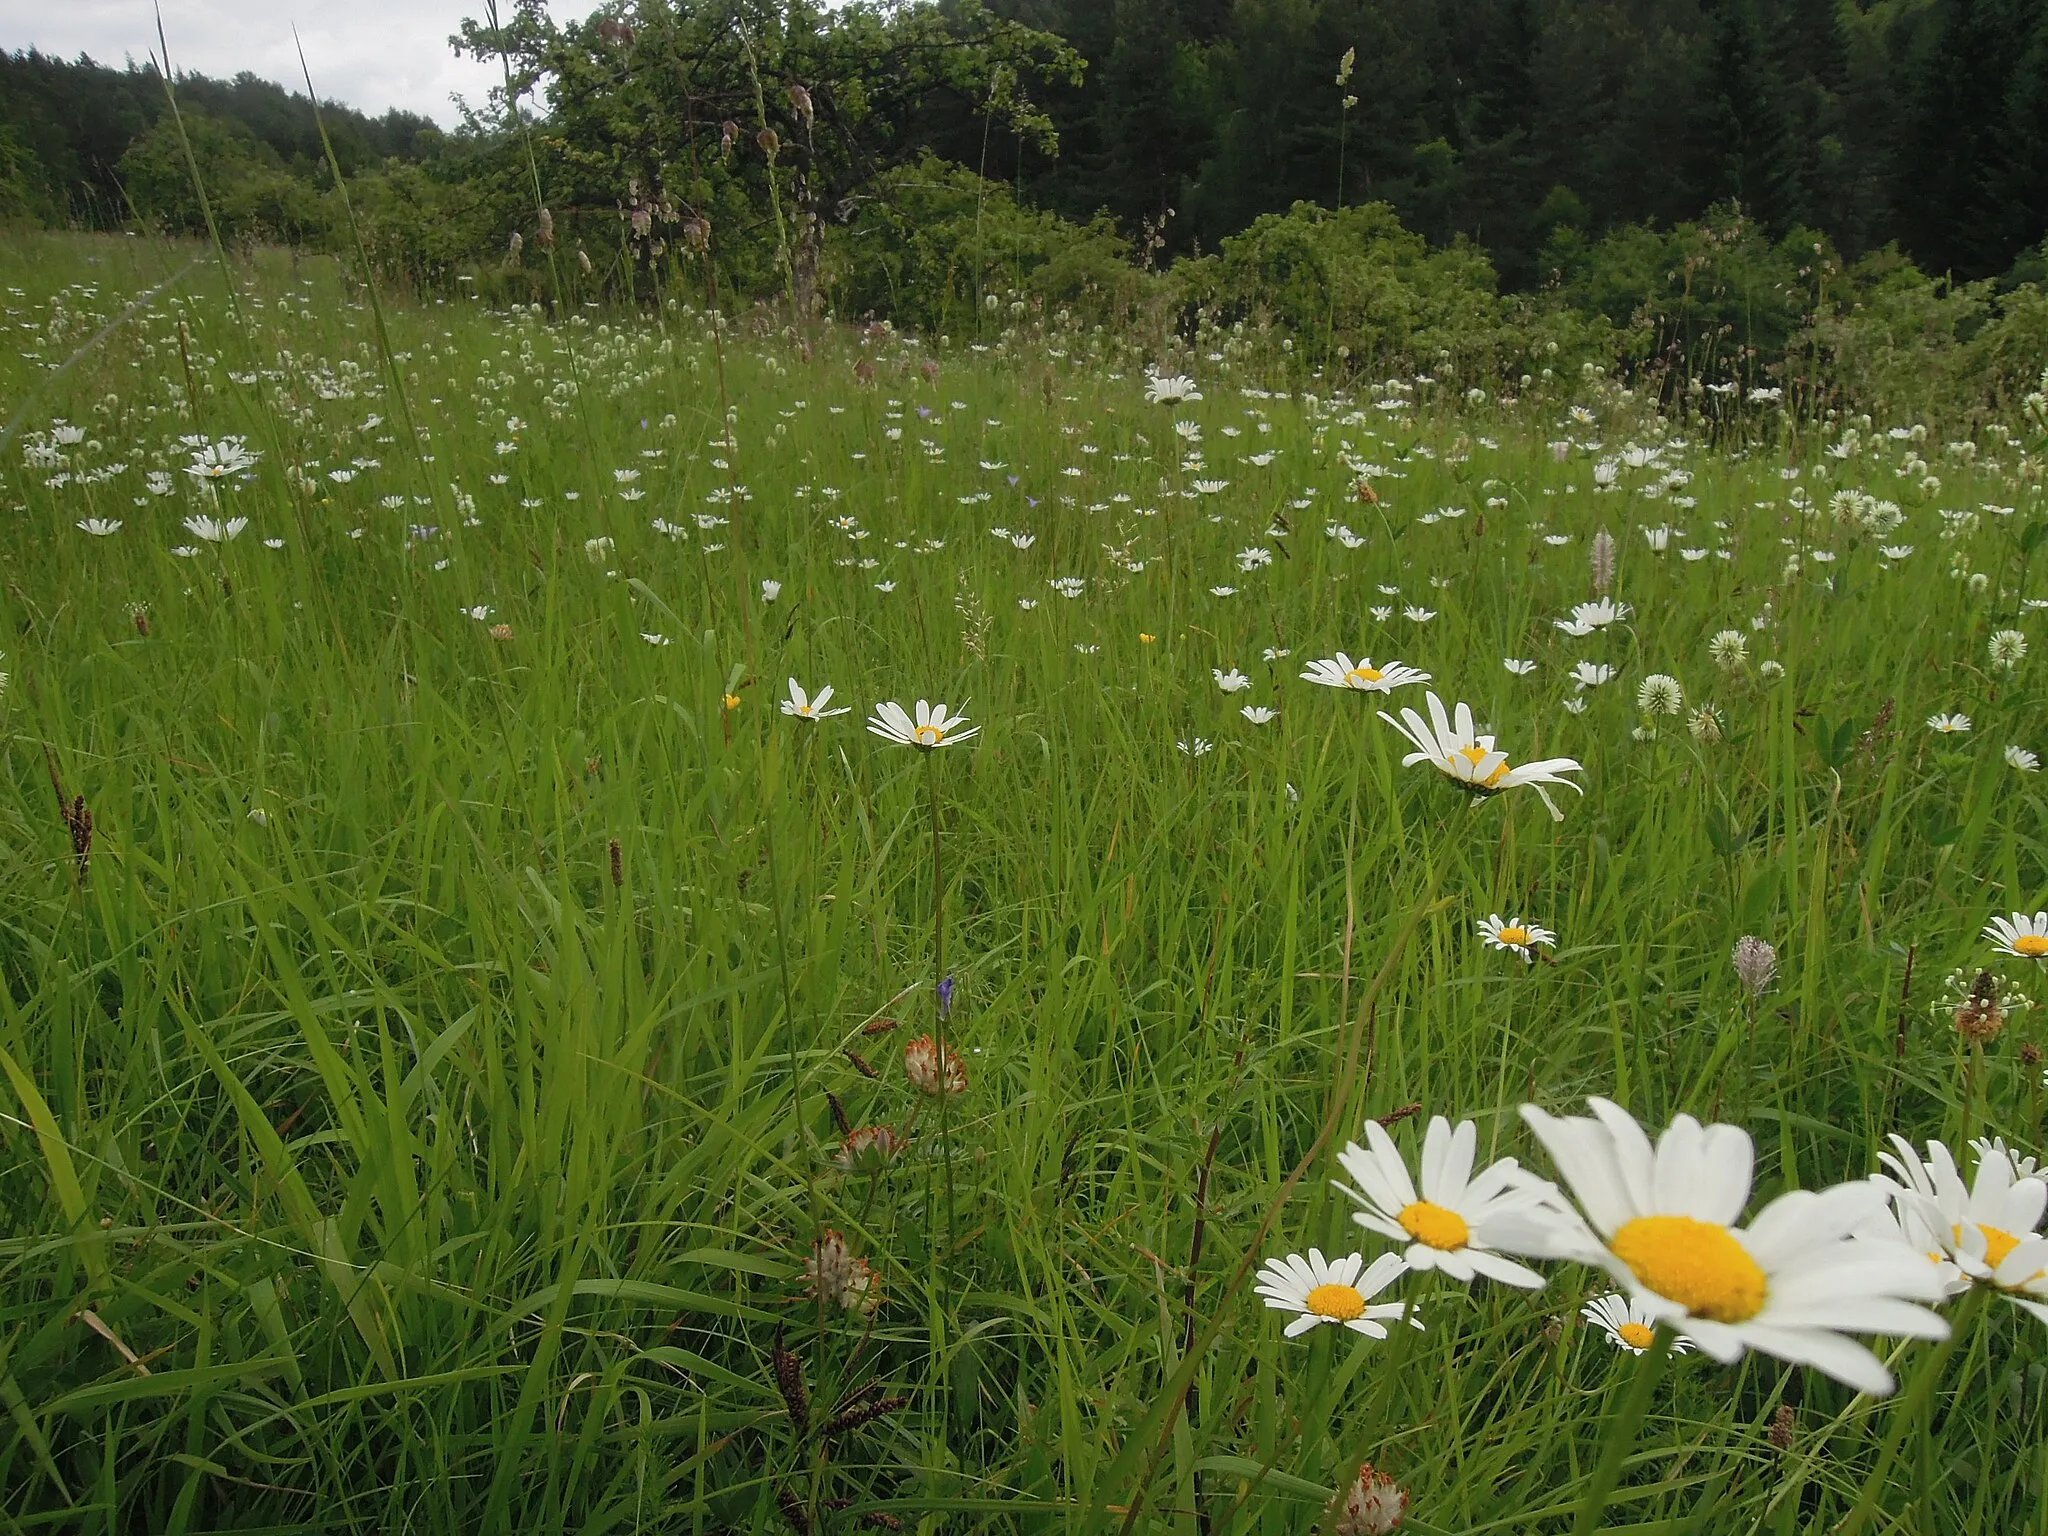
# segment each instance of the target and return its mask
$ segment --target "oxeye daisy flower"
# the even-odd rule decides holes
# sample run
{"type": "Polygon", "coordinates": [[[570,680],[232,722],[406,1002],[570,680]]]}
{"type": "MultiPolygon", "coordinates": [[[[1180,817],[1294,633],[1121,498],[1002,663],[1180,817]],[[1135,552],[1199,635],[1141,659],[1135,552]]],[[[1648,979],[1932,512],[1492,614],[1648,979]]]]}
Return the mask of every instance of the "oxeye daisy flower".
{"type": "Polygon", "coordinates": [[[233,541],[248,527],[248,519],[239,516],[222,520],[203,514],[185,518],[183,526],[196,537],[206,542],[218,544],[233,541]]]}
{"type": "Polygon", "coordinates": [[[2031,916],[2016,911],[2008,917],[1992,918],[1982,932],[1983,937],[1992,941],[1997,951],[2014,957],[2039,961],[2048,957],[2048,911],[2039,911],[2031,916]]]}
{"type": "Polygon", "coordinates": [[[1434,692],[1425,695],[1430,718],[1427,722],[1411,708],[1403,708],[1399,721],[1382,710],[1379,717],[1402,732],[1415,749],[1401,760],[1404,767],[1427,762],[1473,794],[1490,795],[1525,785],[1534,788],[1555,821],[1564,818],[1543,786],[1557,783],[1584,792],[1561,775],[1581,771],[1579,761],[1568,758],[1543,759],[1516,766],[1494,746],[1494,735],[1476,735],[1470,706],[1458,702],[1454,718],[1434,692]]]}
{"type": "Polygon", "coordinates": [[[1927,728],[1932,732],[1939,734],[1961,734],[1969,732],[1973,726],[1968,714],[1958,713],[1938,713],[1929,717],[1926,722],[1927,728]]]}
{"type": "Polygon", "coordinates": [[[980,727],[967,725],[964,715],[950,715],[944,703],[933,705],[921,699],[917,701],[915,717],[894,701],[881,702],[867,724],[870,732],[890,741],[928,751],[963,741],[977,734],[980,727]]]}
{"type": "MultiPolygon", "coordinates": [[[[1601,1329],[1614,1347],[1638,1355],[1645,1353],[1654,1339],[1657,1319],[1648,1308],[1621,1293],[1611,1293],[1595,1300],[1582,1309],[1581,1315],[1601,1329]]],[[[1687,1352],[1694,1346],[1681,1338],[1674,1343],[1673,1353],[1687,1352]]]]}
{"type": "Polygon", "coordinates": [[[1376,1121],[1365,1122],[1366,1148],[1350,1142],[1339,1155],[1339,1164],[1357,1186],[1334,1181],[1336,1187],[1360,1206],[1352,1220],[1370,1231],[1407,1245],[1403,1257],[1410,1269],[1438,1270],[1465,1284],[1478,1275],[1524,1288],[1542,1288],[1544,1277],[1496,1250],[1543,1254],[1553,1250],[1545,1231],[1557,1218],[1534,1221],[1531,1215],[1558,1197],[1554,1186],[1532,1176],[1513,1159],[1497,1161],[1473,1177],[1477,1125],[1467,1120],[1453,1128],[1445,1117],[1431,1119],[1424,1138],[1419,1192],[1391,1135],[1376,1121]]]}
{"type": "MultiPolygon", "coordinates": [[[[1753,1151],[1749,1135],[1736,1126],[1702,1124],[1686,1114],[1676,1117],[1654,1147],[1638,1123],[1617,1105],[1596,1097],[1588,1101],[1594,1117],[1559,1117],[1525,1104],[1522,1117],[1550,1153],[1598,1238],[1580,1256],[1610,1272],[1657,1322],[1668,1323],[1715,1360],[1730,1364],[1748,1349],[1817,1369],[1860,1392],[1887,1395],[1895,1383],[1875,1355],[1845,1335],[1856,1332],[1935,1339],[1947,1336],[1946,1322],[1916,1303],[1940,1301],[1944,1291],[1932,1267],[1901,1244],[1853,1235],[1884,1209],[1885,1191],[1866,1179],[1818,1191],[1793,1190],[1770,1202],[1746,1228],[1737,1226],[1750,1191],[1753,1151]]],[[[1555,1233],[1560,1249],[1586,1230],[1574,1212],[1555,1233]]]]}
{"type": "Polygon", "coordinates": [[[1212,675],[1218,688],[1227,694],[1237,692],[1249,687],[1251,680],[1233,667],[1227,671],[1220,669],[1212,669],[1212,675]]]}
{"type": "Polygon", "coordinates": [[[2040,763],[2038,755],[2032,751],[2017,744],[2010,744],[2004,749],[2003,759],[2007,765],[2021,772],[2033,772],[2038,771],[2040,763]]]}
{"type": "Polygon", "coordinates": [[[1312,1247],[1306,1257],[1295,1255],[1269,1260],[1262,1266],[1253,1289],[1270,1309],[1289,1311],[1299,1314],[1285,1327],[1285,1336],[1294,1339],[1322,1324],[1336,1324],[1379,1340],[1389,1336],[1384,1322],[1397,1319],[1413,1306],[1403,1303],[1369,1303],[1408,1268],[1396,1254],[1381,1255],[1368,1269],[1358,1252],[1332,1261],[1312,1247]]]}
{"type": "Polygon", "coordinates": [[[1877,1175],[1872,1182],[1890,1196],[1905,1240],[1921,1248],[1938,1269],[1945,1259],[1961,1279],[1951,1290],[1973,1281],[1993,1287],[2048,1321],[2048,1239],[2038,1231],[2048,1202],[2048,1184],[2034,1174],[2021,1175],[2009,1151],[1979,1144],[1975,1177],[1966,1188],[1951,1151],[1941,1141],[1929,1141],[1924,1161],[1907,1140],[1892,1134],[1892,1151],[1878,1155],[1891,1176],[1877,1175]]]}
{"type": "Polygon", "coordinates": [[[828,704],[834,693],[834,686],[826,685],[813,697],[792,677],[787,680],[788,697],[779,703],[781,712],[786,715],[813,721],[850,713],[850,707],[828,708],[828,704]]]}
{"type": "Polygon", "coordinates": [[[1496,913],[1478,921],[1477,927],[1487,947],[1514,953],[1524,960],[1534,963],[1533,946],[1554,947],[1556,937],[1554,933],[1518,919],[1506,922],[1496,913]]]}
{"type": "Polygon", "coordinates": [[[1346,653],[1339,652],[1334,658],[1313,660],[1300,676],[1305,680],[1325,686],[1372,692],[1389,693],[1395,688],[1413,683],[1423,683],[1430,680],[1430,674],[1396,662],[1377,667],[1368,656],[1354,663],[1346,653]]]}

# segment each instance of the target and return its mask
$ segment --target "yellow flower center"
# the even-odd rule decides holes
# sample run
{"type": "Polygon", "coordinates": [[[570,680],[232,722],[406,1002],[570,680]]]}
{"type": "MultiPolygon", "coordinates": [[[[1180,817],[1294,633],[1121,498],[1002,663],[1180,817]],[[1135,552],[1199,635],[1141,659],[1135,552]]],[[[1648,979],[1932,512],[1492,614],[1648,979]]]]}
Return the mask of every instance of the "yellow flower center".
{"type": "Polygon", "coordinates": [[[1639,1351],[1647,1350],[1654,1341],[1654,1328],[1632,1321],[1621,1324],[1616,1331],[1617,1336],[1626,1346],[1639,1351]]]}
{"type": "MultiPolygon", "coordinates": [[[[2001,1229],[1979,1223],[1977,1229],[1985,1239],[1985,1263],[1994,1270],[2018,1247],[2022,1239],[2001,1229]]],[[[1954,1228],[1956,1239],[1960,1245],[1964,1229],[1959,1225],[1954,1228]]]]}
{"type": "MultiPolygon", "coordinates": [[[[1463,757],[1475,771],[1489,754],[1488,750],[1473,744],[1454,749],[1451,760],[1454,770],[1456,757],[1463,757]]],[[[1499,765],[1483,780],[1467,779],[1466,782],[1476,784],[1479,788],[1492,789],[1509,773],[1510,765],[1504,757],[1499,765]]]]}
{"type": "Polygon", "coordinates": [[[1311,1290],[1303,1300],[1307,1311],[1317,1316],[1339,1322],[1347,1322],[1361,1317],[1365,1310],[1365,1297],[1355,1288],[1346,1284],[1326,1283],[1311,1290]]]}
{"type": "Polygon", "coordinates": [[[2048,957],[2048,935],[2036,934],[2022,934],[2014,940],[2012,947],[2018,954],[2032,958],[2048,957]]]}
{"type": "Polygon", "coordinates": [[[1682,1216],[1652,1216],[1633,1219],[1614,1234],[1610,1247],[1644,1285],[1661,1296],[1679,1303],[1692,1315],[1723,1323],[1738,1323],[1756,1316],[1765,1306],[1768,1279],[1759,1265],[1725,1227],[1682,1216]]]}
{"type": "Polygon", "coordinates": [[[742,702],[739,696],[727,692],[723,697],[724,708],[729,711],[738,709],[742,702]]]}
{"type": "Polygon", "coordinates": [[[1523,926],[1505,926],[1498,931],[1497,938],[1500,943],[1511,946],[1526,946],[1529,941],[1529,931],[1523,926]]]}
{"type": "Polygon", "coordinates": [[[916,726],[912,732],[917,744],[923,746],[936,746],[942,743],[944,738],[944,731],[938,726],[926,724],[916,726]]]}
{"type": "Polygon", "coordinates": [[[1470,1241],[1470,1226],[1459,1213],[1429,1201],[1418,1201],[1405,1206],[1396,1218],[1403,1229],[1416,1241],[1428,1247],[1447,1251],[1462,1248],[1470,1241]]]}
{"type": "Polygon", "coordinates": [[[1383,673],[1378,669],[1367,666],[1352,668],[1346,675],[1347,683],[1356,682],[1364,684],[1376,683],[1383,679],[1383,673]]]}

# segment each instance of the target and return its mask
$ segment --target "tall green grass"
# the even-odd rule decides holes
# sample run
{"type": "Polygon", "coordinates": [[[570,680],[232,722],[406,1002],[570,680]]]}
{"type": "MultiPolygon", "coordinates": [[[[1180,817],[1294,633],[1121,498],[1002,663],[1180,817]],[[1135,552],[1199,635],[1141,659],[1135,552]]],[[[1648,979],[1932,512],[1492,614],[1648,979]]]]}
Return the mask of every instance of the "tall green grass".
{"type": "MultiPolygon", "coordinates": [[[[1812,443],[1666,449],[1698,505],[1592,488],[1593,461],[1661,433],[1609,384],[1539,382],[1517,402],[1383,410],[1296,378],[1256,398],[1211,363],[1199,406],[1146,406],[1136,372],[1077,333],[1014,332],[984,355],[743,317],[721,339],[733,452],[710,327],[681,297],[652,313],[493,314],[466,300],[383,301],[390,356],[423,430],[403,441],[365,294],[334,265],[240,256],[241,325],[212,280],[180,279],[47,387],[43,372],[189,257],[140,243],[45,237],[0,248],[10,333],[41,358],[0,357],[0,405],[88,426],[67,466],[130,465],[102,484],[52,486],[7,448],[0,837],[2,1519],[15,1530],[722,1531],[899,1520],[922,1531],[1300,1531],[1368,1455],[1412,1490],[1409,1529],[1523,1534],[1568,1528],[1627,1366],[1576,1314],[1596,1279],[1562,1266],[1538,1295],[1420,1283],[1427,1332],[1397,1343],[1286,1341],[1241,1284],[1248,1257],[1359,1246],[1315,1142],[1409,1107],[1480,1121],[1483,1149],[1540,1163],[1513,1109],[1608,1093],[1654,1125],[1681,1109],[1750,1128],[1764,1191],[1864,1175],[1885,1132],[2041,1142],[2040,1017],[2027,1013],[1975,1064],[1933,1004],[1948,973],[1986,963],[1985,916],[2041,903],[2041,781],[2000,761],[2008,741],[2048,751],[2037,655],[2009,679],[1986,668],[1992,629],[2030,628],[2019,543],[2040,510],[2015,448],[1938,464],[1938,493],[1894,473],[1903,445],[1837,462],[1812,443]],[[1369,703],[1295,680],[1306,659],[1343,649],[1425,666],[1522,756],[1568,752],[1587,765],[1561,825],[1517,795],[1474,808],[1400,756],[1369,703]],[[933,878],[925,764],[859,729],[877,700],[964,701],[982,736],[938,755],[953,1039],[972,1076],[944,1137],[903,1080],[902,1048],[931,1018],[933,878]],[[250,530],[189,560],[180,518],[212,509],[178,437],[245,432],[264,460],[221,504],[250,530]],[[1907,506],[1898,565],[1787,505],[1791,463],[1813,493],[1862,484],[1907,506]],[[876,1266],[884,1300],[870,1322],[805,1298],[801,1265],[822,1226],[876,1266]],[[1588,542],[1615,533],[1630,624],[1575,642],[1549,622],[1590,594],[1588,542]],[[1702,745],[1670,718],[1638,741],[1635,685],[1660,670],[1724,711],[1725,739],[1702,745]],[[852,1123],[913,1126],[910,1151],[875,1181],[837,1174],[830,1093],[852,1123]],[[1473,921],[1497,910],[1557,929],[1556,956],[1528,967],[1479,947],[1473,921]],[[1742,932],[1779,946],[1779,984],[1749,1011],[1727,958],[1742,932]],[[1174,416],[1198,422],[1218,494],[1185,498],[1174,416]],[[776,713],[788,675],[857,711],[815,726],[776,713]],[[828,1441],[818,1428],[869,1383],[904,1406],[828,1441]],[[811,1423],[799,1433],[772,1369],[778,1336],[806,1374],[811,1423]],[[94,816],[81,879],[51,775],[94,816]],[[1344,443],[1379,467],[1377,508],[1354,501],[1344,443]],[[1723,628],[1747,634],[1748,666],[1724,674],[1706,647],[1723,628]],[[1938,508],[2017,507],[1945,541],[1938,508]],[[1577,659],[1620,669],[1568,715],[1577,659]],[[1787,578],[1783,538],[1839,555],[1787,578]],[[1944,741],[1919,721],[1955,707],[1977,728],[1944,741]],[[1636,530],[1669,521],[1691,535],[1658,556],[1636,530]]],[[[1646,1532],[1828,1530],[1860,1495],[1890,1410],[1762,1358],[1729,1368],[1673,1361],[1624,1473],[1609,1526],[1646,1532]]],[[[1999,1304],[1963,1337],[1881,1502],[1895,1531],[2048,1530],[2043,1329],[1999,1304]]]]}

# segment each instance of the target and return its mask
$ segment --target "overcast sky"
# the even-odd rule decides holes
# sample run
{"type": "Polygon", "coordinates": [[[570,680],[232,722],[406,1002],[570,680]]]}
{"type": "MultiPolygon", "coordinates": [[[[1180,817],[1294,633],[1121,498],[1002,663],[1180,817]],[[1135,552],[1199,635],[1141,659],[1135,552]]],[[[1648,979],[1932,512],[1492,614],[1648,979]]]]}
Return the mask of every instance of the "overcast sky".
{"type": "MultiPolygon", "coordinates": [[[[224,77],[246,70],[304,92],[292,31],[295,23],[319,95],[375,114],[395,106],[424,114],[447,126],[457,120],[450,97],[459,92],[480,106],[490,85],[501,79],[499,66],[456,58],[446,42],[465,16],[483,16],[482,0],[162,0],[163,21],[174,69],[224,77]]],[[[32,47],[70,59],[82,52],[117,68],[129,57],[144,63],[157,44],[152,0],[0,0],[0,49],[11,51],[32,47]]],[[[596,0],[550,0],[550,8],[561,18],[586,14],[596,0]]]]}

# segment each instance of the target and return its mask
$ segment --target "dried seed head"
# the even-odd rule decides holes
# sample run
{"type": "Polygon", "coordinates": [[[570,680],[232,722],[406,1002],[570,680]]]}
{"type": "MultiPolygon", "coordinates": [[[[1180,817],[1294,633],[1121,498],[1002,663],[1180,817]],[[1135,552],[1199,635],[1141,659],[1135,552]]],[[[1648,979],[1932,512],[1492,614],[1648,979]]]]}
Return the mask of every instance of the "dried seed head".
{"type": "Polygon", "coordinates": [[[615,889],[623,887],[623,865],[621,844],[617,838],[608,839],[608,851],[611,879],[615,889]]]}
{"type": "Polygon", "coordinates": [[[825,1094],[835,1125],[843,1137],[852,1133],[852,1126],[842,1103],[837,1096],[828,1090],[825,1094]]]}
{"type": "Polygon", "coordinates": [[[798,1536],[812,1536],[812,1523],[801,1499],[794,1491],[788,1488],[781,1488],[776,1495],[777,1505],[784,1517],[798,1536]]]}
{"type": "Polygon", "coordinates": [[[801,1360],[786,1347],[782,1330],[778,1328],[771,1357],[772,1370],[776,1386],[784,1401],[791,1421],[798,1435],[806,1434],[809,1424],[809,1401],[801,1360]]]}
{"type": "Polygon", "coordinates": [[[913,1039],[905,1049],[904,1065],[907,1077],[916,1091],[929,1097],[956,1096],[966,1092],[967,1072],[956,1052],[949,1047],[941,1047],[930,1035],[913,1039]]]}
{"type": "Polygon", "coordinates": [[[1769,1441],[1773,1447],[1781,1451],[1788,1450],[1792,1445],[1796,1423],[1795,1411],[1790,1405],[1781,1404],[1776,1410],[1768,1435],[1769,1441]]]}
{"type": "Polygon", "coordinates": [[[2006,1011],[1997,978],[1989,970],[1979,973],[1968,994],[1956,1003],[1952,1014],[1955,1030],[1966,1042],[1982,1045],[1994,1041],[2006,1025],[2006,1011]]]}
{"type": "Polygon", "coordinates": [[[908,1405],[912,1399],[907,1396],[892,1396],[856,1404],[837,1415],[822,1427],[821,1436],[830,1437],[849,1432],[908,1405]]]}
{"type": "Polygon", "coordinates": [[[2019,1048],[2019,1057],[2022,1065],[2030,1069],[2039,1067],[2043,1060],[2043,1053],[2040,1047],[2032,1042],[2023,1042],[2019,1048]]]}
{"type": "Polygon", "coordinates": [[[844,1054],[857,1071],[870,1080],[880,1080],[881,1074],[860,1055],[849,1048],[844,1050],[844,1054]]]}
{"type": "Polygon", "coordinates": [[[1596,534],[1591,547],[1591,572],[1595,596],[1603,596],[1609,593],[1615,575],[1616,553],[1615,540],[1603,526],[1596,534]]]}
{"type": "Polygon", "coordinates": [[[1389,1476],[1379,1471],[1368,1462],[1361,1464],[1357,1476],[1334,1511],[1333,1536],[1381,1536],[1396,1529],[1402,1523],[1408,1503],[1408,1494],[1389,1476]]]}
{"type": "Polygon", "coordinates": [[[1773,946],[1754,935],[1745,935],[1737,941],[1730,958],[1740,983],[1752,999],[1759,997],[1771,985],[1777,966],[1777,954],[1773,946]]]}

